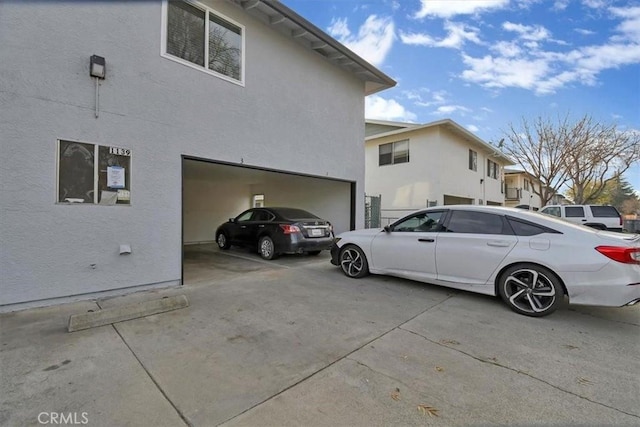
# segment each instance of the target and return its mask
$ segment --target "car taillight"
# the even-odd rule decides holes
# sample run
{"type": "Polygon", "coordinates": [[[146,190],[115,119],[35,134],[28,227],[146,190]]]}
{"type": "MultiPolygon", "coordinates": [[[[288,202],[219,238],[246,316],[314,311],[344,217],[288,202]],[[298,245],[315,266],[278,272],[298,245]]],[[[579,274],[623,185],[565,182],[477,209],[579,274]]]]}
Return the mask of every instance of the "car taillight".
{"type": "Polygon", "coordinates": [[[283,224],[278,225],[280,226],[280,227],[283,231],[285,235],[290,234],[296,233],[300,232],[300,228],[295,225],[283,224]]]}
{"type": "Polygon", "coordinates": [[[615,246],[599,246],[595,248],[595,249],[602,254],[615,261],[623,263],[632,264],[640,264],[640,248],[619,247],[615,246]]]}

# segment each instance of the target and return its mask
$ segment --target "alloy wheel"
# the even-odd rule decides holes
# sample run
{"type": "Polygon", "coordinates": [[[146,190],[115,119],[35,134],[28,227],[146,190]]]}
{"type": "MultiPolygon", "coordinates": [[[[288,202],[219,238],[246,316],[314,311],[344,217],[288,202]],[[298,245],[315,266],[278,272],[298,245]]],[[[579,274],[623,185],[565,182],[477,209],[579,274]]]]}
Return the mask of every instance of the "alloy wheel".
{"type": "Polygon", "coordinates": [[[260,247],[260,252],[263,258],[267,259],[271,259],[272,258],[274,249],[272,240],[269,238],[264,238],[261,240],[260,247]]]}
{"type": "Polygon", "coordinates": [[[347,276],[354,278],[361,277],[367,273],[367,264],[361,251],[354,246],[343,249],[340,256],[340,264],[343,271],[347,276]]]}
{"type": "Polygon", "coordinates": [[[542,272],[537,269],[529,268],[520,268],[507,275],[500,287],[505,299],[516,311],[526,314],[537,316],[547,314],[554,310],[556,306],[556,301],[558,297],[557,286],[554,280],[542,272]]]}

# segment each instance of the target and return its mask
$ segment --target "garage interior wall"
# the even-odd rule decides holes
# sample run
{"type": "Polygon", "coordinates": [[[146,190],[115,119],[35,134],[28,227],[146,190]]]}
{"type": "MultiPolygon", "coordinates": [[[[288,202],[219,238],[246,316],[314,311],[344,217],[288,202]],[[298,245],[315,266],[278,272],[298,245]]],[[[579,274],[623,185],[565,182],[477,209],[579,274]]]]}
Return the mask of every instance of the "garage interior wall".
{"type": "Polygon", "coordinates": [[[224,222],[251,207],[253,194],[264,194],[266,206],[283,206],[301,208],[333,223],[336,234],[350,229],[351,213],[351,183],[348,182],[269,171],[190,160],[184,160],[183,166],[184,172],[183,188],[184,194],[184,244],[204,243],[215,241],[215,232],[217,227],[224,222]]]}

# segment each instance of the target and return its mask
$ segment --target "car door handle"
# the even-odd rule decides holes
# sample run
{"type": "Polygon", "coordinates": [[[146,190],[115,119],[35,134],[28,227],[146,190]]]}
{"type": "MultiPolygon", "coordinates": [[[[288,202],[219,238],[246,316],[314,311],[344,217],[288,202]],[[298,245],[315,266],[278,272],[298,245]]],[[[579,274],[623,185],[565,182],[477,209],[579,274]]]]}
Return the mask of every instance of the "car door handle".
{"type": "Polygon", "coordinates": [[[427,238],[419,238],[418,241],[421,242],[426,242],[430,243],[435,242],[435,239],[427,238]]]}
{"type": "Polygon", "coordinates": [[[245,225],[239,227],[243,229],[246,228],[247,228],[247,226],[243,226],[245,225]]]}
{"type": "Polygon", "coordinates": [[[507,247],[511,246],[511,243],[507,241],[490,241],[486,243],[488,246],[499,247],[507,247]]]}
{"type": "Polygon", "coordinates": [[[265,227],[265,225],[259,225],[259,228],[261,228],[265,227]]]}

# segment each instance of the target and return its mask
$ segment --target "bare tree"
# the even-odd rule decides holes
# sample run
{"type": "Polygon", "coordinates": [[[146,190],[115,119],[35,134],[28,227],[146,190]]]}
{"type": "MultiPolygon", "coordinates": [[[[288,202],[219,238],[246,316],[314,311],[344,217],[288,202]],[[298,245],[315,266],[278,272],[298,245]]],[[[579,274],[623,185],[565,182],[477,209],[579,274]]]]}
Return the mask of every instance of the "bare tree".
{"type": "Polygon", "coordinates": [[[574,203],[581,204],[595,201],[604,190],[608,182],[617,179],[635,162],[640,161],[640,134],[636,132],[619,132],[615,125],[596,122],[587,114],[574,123],[566,116],[555,121],[547,118],[537,117],[532,127],[524,117],[519,128],[511,124],[505,134],[506,139],[503,148],[522,168],[536,178],[533,190],[541,199],[543,205],[548,203],[566,184],[572,189],[571,193],[574,203]]]}
{"type": "Polygon", "coordinates": [[[533,185],[533,192],[541,198],[542,206],[546,205],[559,190],[568,180],[568,173],[564,166],[567,161],[567,155],[564,144],[568,133],[569,125],[567,118],[561,119],[556,123],[539,116],[532,125],[523,118],[519,129],[511,123],[505,134],[503,149],[526,171],[536,179],[533,185]]]}
{"type": "Polygon", "coordinates": [[[567,141],[567,149],[566,168],[571,184],[570,194],[575,204],[586,204],[595,202],[606,188],[607,184],[616,180],[633,164],[640,160],[640,134],[636,132],[620,132],[615,125],[596,122],[589,116],[583,116],[572,128],[570,137],[567,141]]]}

